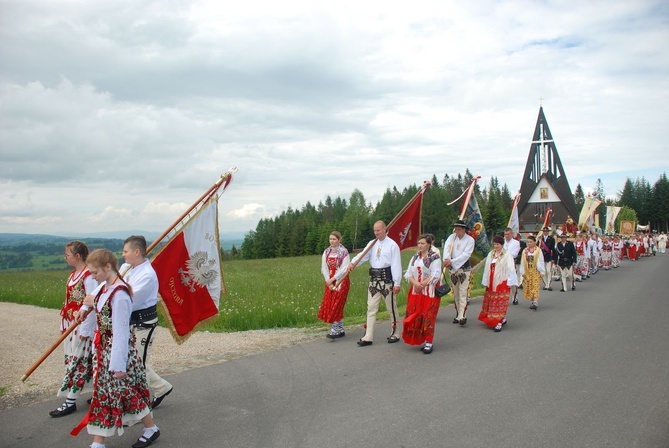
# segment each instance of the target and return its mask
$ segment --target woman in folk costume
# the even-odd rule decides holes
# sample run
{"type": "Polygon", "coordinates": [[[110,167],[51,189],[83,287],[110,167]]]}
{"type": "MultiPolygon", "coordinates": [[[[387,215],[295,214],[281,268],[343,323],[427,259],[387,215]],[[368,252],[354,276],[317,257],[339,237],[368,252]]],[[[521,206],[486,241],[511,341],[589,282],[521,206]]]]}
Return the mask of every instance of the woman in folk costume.
{"type": "Polygon", "coordinates": [[[626,246],[627,250],[627,256],[629,260],[636,261],[637,257],[637,252],[636,239],[634,235],[628,238],[626,246]]]}
{"type": "Polygon", "coordinates": [[[420,235],[417,240],[418,252],[411,258],[404,277],[411,285],[408,294],[405,318],[403,322],[402,340],[409,345],[422,345],[421,350],[424,354],[432,354],[435,324],[440,305],[441,299],[435,295],[435,288],[439,286],[441,271],[441,257],[439,253],[434,251],[427,235],[420,235]]]}
{"type": "Polygon", "coordinates": [[[486,257],[485,267],[482,279],[482,285],[486,287],[480,313],[478,319],[490,327],[494,328],[494,332],[500,332],[506,323],[506,316],[508,308],[511,286],[517,286],[517,274],[515,268],[515,263],[513,257],[503,249],[504,239],[500,236],[493,237],[493,248],[486,257]]]}
{"type": "Polygon", "coordinates": [[[602,239],[602,263],[604,270],[610,270],[612,264],[613,252],[613,247],[609,238],[604,236],[602,239]]]}
{"type": "Polygon", "coordinates": [[[584,263],[585,251],[587,247],[587,243],[584,241],[583,234],[576,236],[574,244],[577,254],[577,261],[573,268],[574,281],[582,281],[582,276],[584,276],[584,263]]]}
{"type": "MultiPolygon", "coordinates": [[[[65,398],[65,402],[59,407],[49,413],[52,417],[61,417],[76,412],[76,401],[84,386],[91,382],[93,375],[92,348],[92,339],[95,329],[96,321],[94,315],[89,315],[87,319],[68,336],[64,343],[65,360],[64,360],[66,372],[57,396],[65,398]]],[[[74,240],[65,245],[65,258],[68,265],[75,268],[70,274],[66,284],[66,298],[60,313],[61,317],[60,332],[65,332],[75,320],[75,314],[83,304],[85,296],[91,294],[97,285],[86,265],[86,261],[89,251],[85,243],[74,240]]]]}
{"type": "Polygon", "coordinates": [[[115,254],[105,249],[97,249],[88,256],[88,263],[91,274],[97,281],[106,283],[94,299],[93,305],[98,325],[94,346],[95,375],[93,395],[88,414],[71,434],[76,436],[86,424],[89,434],[93,434],[93,443],[90,448],[105,448],[105,438],[116,434],[123,435],[125,425],[131,425],[140,420],[144,425],[143,434],[132,448],[143,448],[152,444],[159,437],[160,432],[153,420],[150,407],[151,398],[147,383],[144,366],[135,345],[135,339],[130,330],[130,315],[132,311],[131,290],[119,274],[115,254]]]}
{"type": "Polygon", "coordinates": [[[349,254],[347,250],[341,243],[342,235],[337,231],[333,231],[329,236],[329,241],[330,245],[322,254],[321,272],[325,280],[324,289],[324,293],[317,317],[327,323],[331,323],[332,326],[326,337],[332,339],[340,338],[345,336],[345,332],[343,324],[343,312],[347,299],[350,288],[350,281],[346,273],[346,269],[350,262],[349,254]],[[344,279],[339,285],[337,284],[343,277],[344,279]]]}
{"type": "Polygon", "coordinates": [[[611,240],[612,254],[611,263],[611,267],[618,268],[621,256],[621,250],[623,245],[618,235],[615,235],[611,240]]]}
{"type": "Polygon", "coordinates": [[[535,236],[530,235],[527,239],[527,246],[522,255],[520,268],[524,286],[524,298],[532,301],[530,309],[538,310],[538,303],[542,280],[542,276],[545,275],[545,265],[542,251],[537,245],[535,236]]]}

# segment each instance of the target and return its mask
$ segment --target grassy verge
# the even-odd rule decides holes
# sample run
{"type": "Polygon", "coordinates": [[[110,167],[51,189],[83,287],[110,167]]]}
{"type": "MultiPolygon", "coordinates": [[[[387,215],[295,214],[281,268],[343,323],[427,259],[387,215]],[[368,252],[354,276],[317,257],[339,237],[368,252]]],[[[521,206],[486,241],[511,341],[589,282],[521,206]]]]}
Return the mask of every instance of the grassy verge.
{"type": "MultiPolygon", "coordinates": [[[[320,256],[259,260],[247,260],[226,262],[223,267],[228,293],[221,297],[219,317],[207,324],[201,329],[216,332],[239,331],[254,329],[307,327],[325,325],[316,317],[323,293],[323,279],[320,272],[320,256]]],[[[32,305],[55,309],[62,307],[66,281],[69,271],[0,272],[0,301],[32,305]]],[[[345,325],[357,324],[365,322],[368,278],[368,263],[353,271],[351,278],[351,288],[345,310],[345,325]]],[[[405,309],[408,284],[403,281],[402,290],[398,298],[398,306],[402,315],[405,309]]],[[[475,279],[472,297],[481,295],[483,291],[480,287],[480,270],[475,279]]],[[[407,265],[413,252],[406,251],[402,254],[403,268],[407,265]]],[[[451,294],[442,299],[442,305],[452,303],[453,299],[451,294]]],[[[379,318],[388,318],[383,301],[379,318]]]]}

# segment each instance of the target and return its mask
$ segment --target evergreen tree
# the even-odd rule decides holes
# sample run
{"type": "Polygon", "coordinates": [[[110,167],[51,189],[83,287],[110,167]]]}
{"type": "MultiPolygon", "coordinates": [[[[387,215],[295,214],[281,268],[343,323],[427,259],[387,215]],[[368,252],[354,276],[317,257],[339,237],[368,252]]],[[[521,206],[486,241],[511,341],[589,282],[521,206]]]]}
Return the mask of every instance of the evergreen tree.
{"type": "MultiPolygon", "coordinates": [[[[577,210],[581,210],[585,202],[585,195],[582,187],[580,183],[579,183],[576,188],[574,194],[574,199],[576,204],[577,210]]],[[[575,221],[579,220],[577,215],[576,217],[573,217],[575,221]]]]}

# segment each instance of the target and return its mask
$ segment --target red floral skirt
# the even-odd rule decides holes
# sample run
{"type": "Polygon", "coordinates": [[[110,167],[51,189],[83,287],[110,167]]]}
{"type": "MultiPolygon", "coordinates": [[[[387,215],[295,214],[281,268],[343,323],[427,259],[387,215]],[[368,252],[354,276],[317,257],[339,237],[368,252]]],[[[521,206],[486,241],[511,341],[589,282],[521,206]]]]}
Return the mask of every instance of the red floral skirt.
{"type": "Polygon", "coordinates": [[[409,290],[406,311],[406,316],[403,322],[402,338],[404,342],[410,345],[420,345],[426,342],[432,343],[433,339],[436,320],[440,305],[441,299],[436,297],[433,298],[423,294],[415,294],[412,286],[409,290]]]}
{"type": "Polygon", "coordinates": [[[343,319],[343,313],[350,287],[350,280],[347,276],[342,282],[337,290],[332,290],[325,286],[324,289],[324,293],[317,317],[321,320],[327,323],[332,323],[337,322],[343,319]]]}
{"type": "Polygon", "coordinates": [[[497,286],[496,290],[492,290],[490,286],[487,287],[485,292],[481,310],[478,319],[490,327],[495,327],[497,324],[502,322],[507,313],[509,301],[510,288],[505,281],[497,286]]]}

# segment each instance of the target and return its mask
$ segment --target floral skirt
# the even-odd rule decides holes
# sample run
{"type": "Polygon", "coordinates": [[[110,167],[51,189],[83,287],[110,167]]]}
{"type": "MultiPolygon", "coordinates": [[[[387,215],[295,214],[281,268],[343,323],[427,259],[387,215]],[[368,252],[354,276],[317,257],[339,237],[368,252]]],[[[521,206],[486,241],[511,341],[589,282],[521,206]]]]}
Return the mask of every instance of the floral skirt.
{"type": "Polygon", "coordinates": [[[92,401],[89,409],[87,429],[89,434],[106,437],[114,435],[117,431],[120,436],[124,430],[123,425],[131,425],[139,421],[151,412],[151,400],[147,382],[145,369],[134,343],[130,344],[129,349],[126,379],[117,379],[110,373],[108,368],[111,355],[111,341],[103,349],[97,349],[94,357],[97,368],[92,401]]]}
{"type": "Polygon", "coordinates": [[[436,297],[432,297],[422,294],[417,294],[413,292],[413,287],[411,287],[408,294],[405,319],[403,320],[402,335],[404,342],[410,345],[420,345],[426,342],[433,343],[435,325],[441,301],[441,299],[436,297]]]}
{"type": "Polygon", "coordinates": [[[326,286],[324,289],[324,293],[321,304],[319,308],[317,317],[321,320],[327,323],[334,323],[342,320],[344,315],[343,313],[350,287],[350,280],[347,276],[342,282],[337,290],[331,290],[326,286]]]}
{"type": "Polygon", "coordinates": [[[504,280],[494,291],[490,286],[486,288],[480,313],[478,319],[489,327],[494,327],[503,321],[507,313],[509,301],[510,288],[504,280]]]}
{"type": "Polygon", "coordinates": [[[523,290],[524,298],[529,300],[538,301],[539,297],[540,289],[542,282],[542,277],[540,272],[535,268],[529,268],[527,272],[525,272],[524,277],[524,288],[523,290]]]}
{"type": "MultiPolygon", "coordinates": [[[[94,373],[93,365],[92,340],[88,339],[80,340],[78,329],[71,333],[64,342],[65,360],[65,374],[61,386],[56,395],[62,397],[76,398],[87,384],[91,382],[94,373]]],[[[72,323],[66,320],[67,328],[72,323]]]]}

